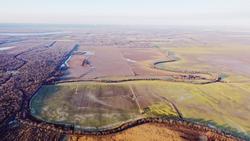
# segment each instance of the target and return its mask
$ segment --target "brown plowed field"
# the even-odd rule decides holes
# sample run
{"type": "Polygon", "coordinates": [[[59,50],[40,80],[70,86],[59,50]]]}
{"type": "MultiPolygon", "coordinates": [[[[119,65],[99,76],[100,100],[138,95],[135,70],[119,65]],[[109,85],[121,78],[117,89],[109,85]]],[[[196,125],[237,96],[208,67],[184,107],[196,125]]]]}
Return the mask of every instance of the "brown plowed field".
{"type": "Polygon", "coordinates": [[[78,79],[84,80],[89,79],[113,77],[121,77],[136,76],[134,75],[147,77],[154,76],[166,76],[181,75],[182,73],[171,72],[155,69],[153,65],[154,62],[162,60],[168,60],[168,57],[157,48],[128,48],[102,47],[80,47],[79,51],[88,51],[92,53],[92,55],[73,55],[69,61],[69,68],[64,78],[71,79],[78,79]],[[83,62],[84,58],[88,58],[90,65],[81,66],[83,62]]]}
{"type": "Polygon", "coordinates": [[[69,64],[70,66],[68,71],[71,72],[66,76],[69,77],[73,77],[78,76],[78,78],[83,79],[92,79],[101,77],[112,76],[132,76],[134,75],[130,67],[122,55],[118,48],[106,47],[101,47],[83,48],[79,47],[81,51],[88,51],[92,53],[92,55],[88,55],[88,59],[92,68],[91,67],[91,71],[89,66],[83,67],[81,66],[84,55],[81,57],[75,55],[70,59],[69,64]]]}
{"type": "Polygon", "coordinates": [[[195,141],[195,140],[202,141],[210,140],[227,141],[231,141],[235,140],[228,137],[222,136],[216,133],[210,132],[203,132],[196,130],[184,127],[185,126],[175,127],[168,127],[168,126],[164,124],[154,123],[148,123],[131,128],[122,132],[110,135],[102,136],[80,136],[82,137],[74,136],[70,136],[68,137],[68,141],[186,141],[190,140],[195,141]]]}

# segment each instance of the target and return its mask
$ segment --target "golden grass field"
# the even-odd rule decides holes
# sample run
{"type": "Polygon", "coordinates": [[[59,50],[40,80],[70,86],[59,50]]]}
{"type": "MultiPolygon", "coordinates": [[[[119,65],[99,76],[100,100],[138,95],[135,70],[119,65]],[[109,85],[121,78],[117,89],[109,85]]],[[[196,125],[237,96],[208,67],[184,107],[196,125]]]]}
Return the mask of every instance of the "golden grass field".
{"type": "MultiPolygon", "coordinates": [[[[109,140],[116,141],[179,141],[198,140],[207,140],[206,136],[211,136],[214,134],[210,132],[205,133],[201,133],[198,131],[196,131],[189,129],[181,127],[177,128],[171,127],[169,127],[163,124],[158,124],[148,123],[150,124],[145,124],[134,127],[119,133],[115,134],[108,135],[102,136],[89,136],[87,135],[78,137],[76,136],[70,136],[66,139],[69,141],[111,141],[109,140]]],[[[233,141],[233,139],[226,138],[222,136],[216,136],[222,140],[231,141],[233,141]]]]}

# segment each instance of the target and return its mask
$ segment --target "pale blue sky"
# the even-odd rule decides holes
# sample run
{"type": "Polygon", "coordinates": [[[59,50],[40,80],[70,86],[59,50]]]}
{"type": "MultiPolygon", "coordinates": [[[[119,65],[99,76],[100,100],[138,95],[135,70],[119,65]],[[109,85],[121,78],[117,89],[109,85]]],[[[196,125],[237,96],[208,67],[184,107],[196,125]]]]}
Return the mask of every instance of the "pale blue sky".
{"type": "Polygon", "coordinates": [[[187,24],[190,25],[250,25],[250,0],[0,0],[0,23],[33,23],[76,24],[124,24],[163,25],[187,24]]]}

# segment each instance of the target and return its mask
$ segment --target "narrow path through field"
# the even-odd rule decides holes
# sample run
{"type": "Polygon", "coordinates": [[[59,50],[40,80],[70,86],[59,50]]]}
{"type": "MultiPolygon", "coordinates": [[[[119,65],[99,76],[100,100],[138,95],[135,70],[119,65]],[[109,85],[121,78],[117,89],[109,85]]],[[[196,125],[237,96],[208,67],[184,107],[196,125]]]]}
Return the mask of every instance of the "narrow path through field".
{"type": "Polygon", "coordinates": [[[132,87],[130,85],[129,87],[131,92],[133,96],[133,100],[135,101],[139,111],[139,113],[143,113],[143,110],[142,110],[137,98],[137,97],[132,87]]]}
{"type": "Polygon", "coordinates": [[[78,84],[77,84],[75,92],[75,95],[79,94],[78,93],[78,84]]]}

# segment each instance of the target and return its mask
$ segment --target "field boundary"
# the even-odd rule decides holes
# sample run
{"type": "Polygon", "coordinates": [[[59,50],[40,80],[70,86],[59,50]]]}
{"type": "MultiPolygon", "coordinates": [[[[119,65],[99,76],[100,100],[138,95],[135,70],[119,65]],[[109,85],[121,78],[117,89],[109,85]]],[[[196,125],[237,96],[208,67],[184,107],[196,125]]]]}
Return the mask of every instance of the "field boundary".
{"type": "MultiPolygon", "coordinates": [[[[189,76],[187,77],[189,78],[184,78],[187,79],[194,79],[195,81],[196,77],[201,77],[198,75],[207,75],[211,78],[210,79],[208,78],[202,77],[196,80],[202,79],[200,80],[207,80],[207,82],[195,82],[198,84],[207,84],[212,83],[219,82],[221,81],[221,77],[218,75],[220,74],[208,72],[194,71],[174,70],[168,69],[164,69],[157,67],[158,64],[162,64],[174,62],[179,61],[180,59],[175,57],[167,56],[170,57],[168,60],[157,61],[152,64],[153,65],[152,68],[159,70],[167,71],[170,72],[179,73],[183,73],[189,76]],[[196,76],[193,74],[197,74],[197,76],[196,76]]],[[[182,80],[184,81],[182,82],[188,82],[186,81],[182,80]]]]}
{"type": "Polygon", "coordinates": [[[238,140],[244,140],[239,137],[235,136],[234,136],[228,132],[215,127],[210,126],[202,123],[196,122],[187,119],[182,119],[178,117],[171,116],[159,117],[151,117],[141,118],[134,120],[132,120],[115,127],[99,129],[89,129],[77,128],[73,125],[58,124],[46,122],[36,118],[31,115],[30,116],[32,117],[28,118],[32,120],[32,122],[30,121],[19,119],[17,120],[22,124],[27,124],[30,126],[42,128],[46,130],[59,131],[64,134],[80,136],[85,135],[91,135],[100,136],[112,134],[124,131],[125,130],[144,124],[151,123],[159,123],[164,124],[168,127],[182,127],[187,128],[201,132],[212,132],[218,135],[220,135],[231,139],[238,140]]]}

